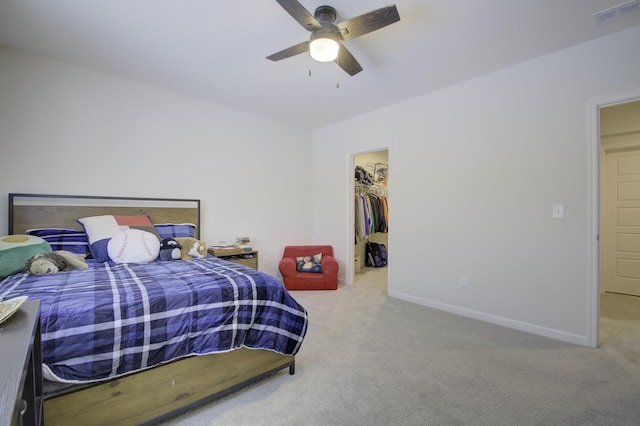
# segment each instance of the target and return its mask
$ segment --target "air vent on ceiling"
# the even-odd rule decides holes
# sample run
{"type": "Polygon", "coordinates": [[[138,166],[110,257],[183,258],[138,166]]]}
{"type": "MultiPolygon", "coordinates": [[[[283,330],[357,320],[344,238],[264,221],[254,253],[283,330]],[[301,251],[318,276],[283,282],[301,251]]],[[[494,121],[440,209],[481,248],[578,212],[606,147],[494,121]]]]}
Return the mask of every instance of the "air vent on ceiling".
{"type": "Polygon", "coordinates": [[[640,12],[640,0],[631,0],[616,6],[603,10],[592,15],[594,23],[596,26],[607,24],[633,14],[640,12]]]}

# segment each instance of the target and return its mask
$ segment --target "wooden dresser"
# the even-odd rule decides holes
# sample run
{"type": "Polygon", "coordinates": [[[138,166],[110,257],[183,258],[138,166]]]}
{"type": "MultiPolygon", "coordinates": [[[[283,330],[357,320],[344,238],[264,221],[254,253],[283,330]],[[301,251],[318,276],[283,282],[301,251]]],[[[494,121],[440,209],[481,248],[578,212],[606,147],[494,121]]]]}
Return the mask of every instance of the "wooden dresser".
{"type": "Polygon", "coordinates": [[[0,325],[0,426],[29,425],[39,426],[43,424],[43,399],[41,349],[40,318],[40,301],[27,301],[13,315],[0,325]]]}

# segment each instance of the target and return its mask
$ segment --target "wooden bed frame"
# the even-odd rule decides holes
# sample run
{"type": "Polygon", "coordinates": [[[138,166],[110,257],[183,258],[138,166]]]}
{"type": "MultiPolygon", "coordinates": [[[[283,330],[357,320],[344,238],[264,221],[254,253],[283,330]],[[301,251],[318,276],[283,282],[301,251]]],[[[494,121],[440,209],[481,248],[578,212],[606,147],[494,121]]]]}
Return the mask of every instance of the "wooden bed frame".
{"type": "MultiPolygon", "coordinates": [[[[290,374],[295,374],[295,357],[264,350],[253,350],[242,348],[230,352],[185,358],[146,370],[96,384],[75,388],[45,397],[44,408],[45,425],[49,426],[77,424],[87,425],[123,425],[152,424],[217,398],[286,368],[290,374]]],[[[9,234],[19,234],[30,228],[55,227],[82,229],[75,219],[88,216],[104,214],[148,214],[154,223],[192,223],[196,225],[196,236],[200,236],[200,200],[190,199],[166,199],[114,197],[24,194],[11,193],[9,197],[9,234]]]]}

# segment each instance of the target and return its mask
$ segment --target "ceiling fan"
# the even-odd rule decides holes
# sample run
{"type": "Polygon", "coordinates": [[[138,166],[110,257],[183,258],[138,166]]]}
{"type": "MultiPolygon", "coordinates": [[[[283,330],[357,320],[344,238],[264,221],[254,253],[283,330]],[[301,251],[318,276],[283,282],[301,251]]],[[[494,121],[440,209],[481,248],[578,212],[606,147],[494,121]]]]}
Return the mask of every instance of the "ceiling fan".
{"type": "Polygon", "coordinates": [[[387,26],[401,20],[395,5],[384,7],[338,23],[334,24],[337,17],[336,10],[330,6],[318,6],[313,15],[309,12],[296,0],[276,0],[295,20],[307,30],[311,32],[310,41],[305,41],[268,56],[268,60],[277,61],[309,51],[313,59],[322,62],[334,62],[352,77],[363,69],[355,58],[341,42],[352,39],[387,26]]]}

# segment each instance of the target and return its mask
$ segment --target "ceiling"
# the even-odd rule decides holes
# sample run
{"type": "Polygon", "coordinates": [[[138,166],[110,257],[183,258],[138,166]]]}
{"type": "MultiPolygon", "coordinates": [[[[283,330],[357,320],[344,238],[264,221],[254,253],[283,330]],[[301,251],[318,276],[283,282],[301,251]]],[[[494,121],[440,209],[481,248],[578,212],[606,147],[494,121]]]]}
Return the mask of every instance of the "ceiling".
{"type": "MultiPolygon", "coordinates": [[[[401,21],[344,43],[365,69],[351,78],[333,63],[316,63],[303,54],[277,62],[267,61],[266,56],[308,39],[309,35],[275,0],[218,1],[210,0],[0,0],[0,45],[42,55],[147,84],[172,90],[308,129],[312,129],[343,120],[532,58],[640,24],[640,12],[603,25],[594,25],[592,14],[620,4],[621,0],[395,0],[401,21]]],[[[337,10],[339,22],[390,4],[393,0],[299,0],[312,14],[316,7],[328,3],[337,10]]]]}

